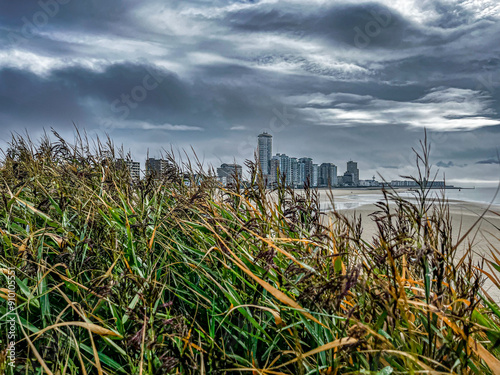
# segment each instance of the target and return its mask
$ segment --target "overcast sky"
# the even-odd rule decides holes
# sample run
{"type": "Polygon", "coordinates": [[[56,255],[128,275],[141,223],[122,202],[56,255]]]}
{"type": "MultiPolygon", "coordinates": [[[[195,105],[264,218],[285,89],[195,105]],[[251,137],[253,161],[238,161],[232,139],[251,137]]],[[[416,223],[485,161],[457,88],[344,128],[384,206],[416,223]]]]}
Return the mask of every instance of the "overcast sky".
{"type": "Polygon", "coordinates": [[[311,156],[316,163],[334,162],[342,174],[349,159],[358,161],[362,179],[380,173],[389,179],[411,172],[412,152],[427,127],[432,146],[432,162],[455,184],[497,182],[500,175],[497,153],[500,142],[500,6],[496,0],[454,0],[432,1],[386,0],[374,2],[302,0],[273,1],[47,0],[0,1],[0,143],[4,146],[12,131],[28,131],[34,139],[52,127],[72,139],[74,123],[92,135],[109,133],[117,145],[121,144],[143,163],[147,152],[156,157],[162,148],[179,150],[193,148],[203,162],[214,165],[253,158],[257,134],[266,130],[274,136],[274,151],[298,157],[311,156]]]}

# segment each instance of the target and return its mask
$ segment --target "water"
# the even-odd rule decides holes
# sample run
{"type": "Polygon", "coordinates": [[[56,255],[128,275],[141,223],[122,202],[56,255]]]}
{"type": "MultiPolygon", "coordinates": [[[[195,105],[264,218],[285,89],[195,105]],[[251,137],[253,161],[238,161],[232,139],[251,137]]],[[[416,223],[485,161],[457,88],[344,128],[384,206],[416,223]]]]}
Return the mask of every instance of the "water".
{"type": "Polygon", "coordinates": [[[455,200],[472,202],[481,203],[487,204],[492,203],[496,205],[500,205],[500,194],[495,195],[497,188],[495,187],[481,187],[473,189],[449,190],[446,191],[446,197],[451,200],[455,200]]]}
{"type": "MultiPolygon", "coordinates": [[[[500,193],[495,196],[497,188],[495,187],[480,187],[473,189],[453,189],[445,190],[445,195],[452,205],[460,201],[487,204],[493,203],[494,208],[500,208],[500,193]]],[[[375,193],[359,194],[352,194],[335,197],[335,206],[337,210],[347,210],[354,209],[366,205],[370,205],[382,200],[383,196],[380,192],[373,192],[375,193]]],[[[322,199],[321,205],[322,211],[330,211],[332,208],[328,200],[322,199]]],[[[412,199],[416,194],[409,191],[400,191],[399,195],[403,197],[412,199]]],[[[431,197],[442,197],[442,190],[436,189],[431,192],[431,197]]]]}
{"type": "MultiPolygon", "coordinates": [[[[500,206],[500,194],[495,195],[498,188],[488,187],[480,187],[473,189],[449,189],[444,191],[446,197],[449,201],[451,205],[458,202],[470,202],[483,204],[487,205],[491,203],[495,206],[500,206]]],[[[442,190],[437,189],[432,191],[431,197],[442,198],[442,190]]],[[[409,192],[405,192],[400,195],[406,197],[413,197],[415,193],[409,192]]]]}
{"type": "MultiPolygon", "coordinates": [[[[334,200],[335,208],[338,210],[348,210],[355,209],[362,206],[367,205],[373,204],[381,200],[384,196],[380,193],[376,194],[354,194],[342,196],[335,197],[334,200]]],[[[322,211],[331,211],[332,207],[329,201],[323,200],[322,199],[321,206],[322,211]]]]}

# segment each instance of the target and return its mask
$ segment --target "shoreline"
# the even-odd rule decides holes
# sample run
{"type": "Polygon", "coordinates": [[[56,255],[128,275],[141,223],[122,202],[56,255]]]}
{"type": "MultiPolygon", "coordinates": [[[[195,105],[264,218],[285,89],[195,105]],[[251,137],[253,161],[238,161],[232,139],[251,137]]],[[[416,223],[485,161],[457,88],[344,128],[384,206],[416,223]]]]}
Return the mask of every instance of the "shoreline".
{"type": "MultiPolygon", "coordinates": [[[[491,253],[495,249],[500,250],[500,205],[494,204],[488,209],[489,205],[483,202],[476,202],[448,199],[448,206],[452,227],[452,237],[455,242],[465,234],[469,229],[473,228],[458,248],[457,255],[457,260],[461,258],[469,241],[472,245],[475,265],[480,267],[484,259],[493,260],[491,253]],[[487,210],[482,218],[480,216],[487,210]]],[[[377,226],[371,215],[378,211],[374,199],[363,199],[363,193],[339,195],[333,197],[335,205],[340,202],[341,208],[336,210],[348,218],[360,217],[363,231],[362,238],[369,243],[373,243],[377,230],[377,226]],[[349,203],[356,204],[355,199],[361,199],[355,207],[349,207],[349,203]]],[[[500,292],[487,278],[483,288],[496,302],[500,304],[500,292]]],[[[333,209],[322,209],[328,219],[333,219],[333,209]]],[[[499,272],[493,271],[484,261],[483,268],[486,272],[493,272],[500,276],[499,272]]],[[[321,195],[321,205],[329,203],[328,197],[321,195]]]]}
{"type": "MultiPolygon", "coordinates": [[[[337,211],[351,210],[368,205],[372,205],[383,198],[382,188],[376,187],[368,187],[366,188],[355,188],[351,189],[345,188],[337,189],[319,188],[318,191],[320,196],[321,210],[326,213],[333,210],[330,203],[329,195],[331,191],[337,211]]],[[[447,197],[446,199],[450,206],[460,204],[472,204],[480,207],[484,209],[489,209],[500,211],[500,202],[489,202],[469,199],[471,200],[458,199],[454,197],[447,197]]],[[[410,194],[416,190],[409,188],[397,188],[393,189],[399,194],[402,194],[405,199],[416,199],[410,194]]],[[[442,200],[442,196],[433,196],[436,202],[442,200]]],[[[301,189],[295,189],[300,195],[301,189]]],[[[439,191],[439,189],[434,189],[434,191],[439,191]]]]}

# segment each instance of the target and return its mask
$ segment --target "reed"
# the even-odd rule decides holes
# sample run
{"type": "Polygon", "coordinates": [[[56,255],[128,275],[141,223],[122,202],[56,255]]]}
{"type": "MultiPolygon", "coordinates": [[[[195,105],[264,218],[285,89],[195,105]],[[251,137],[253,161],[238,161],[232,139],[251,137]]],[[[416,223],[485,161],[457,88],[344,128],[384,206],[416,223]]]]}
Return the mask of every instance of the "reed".
{"type": "MultiPolygon", "coordinates": [[[[111,140],[90,140],[78,131],[72,144],[55,133],[36,142],[16,134],[1,157],[0,182],[1,269],[15,268],[17,332],[15,369],[7,365],[6,317],[9,312],[5,294],[0,292],[1,337],[0,371],[9,374],[375,374],[500,374],[500,308],[481,289],[487,276],[499,287],[500,255],[495,249],[493,260],[476,265],[466,236],[454,242],[447,202],[433,200],[425,183],[421,183],[417,201],[401,198],[396,191],[386,190],[374,217],[378,230],[373,241],[367,242],[360,236],[364,225],[359,219],[350,220],[337,211],[328,216],[320,211],[318,192],[308,187],[302,196],[280,183],[272,193],[264,188],[256,163],[247,162],[251,182],[222,188],[196,164],[180,163],[168,153],[169,169],[161,176],[133,181],[127,171],[113,162],[116,150],[111,140]]],[[[417,181],[433,180],[428,160],[429,149],[425,140],[416,156],[420,172],[417,181]]],[[[7,282],[7,273],[0,275],[7,282]]]]}

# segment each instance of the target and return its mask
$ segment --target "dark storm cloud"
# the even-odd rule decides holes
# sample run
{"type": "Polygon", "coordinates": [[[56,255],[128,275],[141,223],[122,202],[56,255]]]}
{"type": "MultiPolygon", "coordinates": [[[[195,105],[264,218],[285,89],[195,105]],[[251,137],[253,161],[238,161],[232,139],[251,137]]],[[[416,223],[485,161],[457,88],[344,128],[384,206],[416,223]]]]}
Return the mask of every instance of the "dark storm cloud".
{"type": "Polygon", "coordinates": [[[285,33],[302,38],[319,37],[331,44],[343,44],[354,47],[383,48],[395,49],[406,47],[402,45],[404,36],[411,35],[413,40],[423,42],[426,36],[419,28],[404,18],[397,12],[385,6],[375,3],[354,4],[339,3],[313,7],[305,7],[301,5],[296,5],[292,7],[278,8],[272,5],[241,10],[227,15],[225,22],[236,29],[260,33],[267,32],[285,33]]]}
{"type": "Polygon", "coordinates": [[[476,162],[476,164],[500,164],[500,163],[499,159],[488,159],[486,160],[481,160],[476,162]]]}
{"type": "Polygon", "coordinates": [[[452,161],[447,162],[447,163],[442,161],[438,161],[440,162],[436,163],[436,166],[443,168],[447,168],[451,167],[455,165],[452,161]]]}
{"type": "Polygon", "coordinates": [[[0,21],[3,27],[16,32],[32,32],[34,28],[41,28],[45,27],[49,28],[66,27],[73,29],[83,28],[88,32],[97,31],[96,29],[107,29],[112,24],[122,23],[133,11],[138,2],[127,0],[109,0],[105,1],[93,0],[86,0],[82,1],[74,0],[29,0],[27,1],[15,1],[3,6],[2,12],[0,15],[0,21]],[[25,26],[27,30],[22,30],[25,26]]]}
{"type": "Polygon", "coordinates": [[[72,122],[98,133],[108,132],[117,141],[129,145],[138,158],[143,158],[147,149],[157,150],[172,144],[181,148],[193,145],[206,160],[232,162],[252,158],[256,134],[263,130],[273,132],[276,151],[296,156],[312,156],[318,162],[333,161],[343,173],[348,158],[357,159],[365,179],[381,171],[389,178],[409,172],[414,159],[411,147],[417,147],[425,126],[433,145],[433,161],[445,169],[448,175],[480,179],[492,172],[491,165],[475,161],[488,161],[495,154],[500,132],[500,58],[498,9],[494,2],[433,1],[429,2],[383,0],[363,3],[351,1],[187,1],[177,2],[149,1],[44,0],[40,1],[11,1],[0,6],[0,138],[5,140],[10,131],[23,127],[34,132],[42,127],[71,128],[72,122]]]}
{"type": "MultiPolygon", "coordinates": [[[[188,88],[173,74],[168,72],[155,70],[150,66],[140,66],[128,64],[108,66],[103,72],[93,71],[77,67],[54,70],[48,76],[42,77],[31,72],[12,69],[5,69],[0,72],[0,79],[3,83],[0,87],[0,109],[3,114],[25,116],[29,119],[42,118],[78,116],[85,114],[85,101],[88,99],[110,104],[116,100],[121,100],[122,95],[131,95],[131,90],[138,85],[142,84],[146,76],[158,76],[162,85],[155,95],[151,95],[141,103],[144,110],[152,110],[160,108],[170,112],[184,112],[189,105],[190,96],[187,92],[188,88]]],[[[150,79],[151,85],[155,84],[154,79],[150,79]]]]}
{"type": "Polygon", "coordinates": [[[440,168],[445,168],[458,167],[462,168],[467,166],[467,164],[457,164],[452,161],[444,162],[445,161],[440,161],[436,163],[436,166],[440,168]]]}

